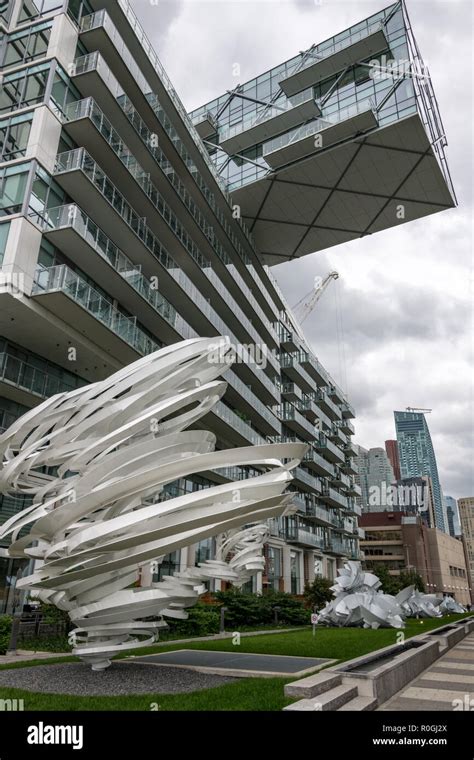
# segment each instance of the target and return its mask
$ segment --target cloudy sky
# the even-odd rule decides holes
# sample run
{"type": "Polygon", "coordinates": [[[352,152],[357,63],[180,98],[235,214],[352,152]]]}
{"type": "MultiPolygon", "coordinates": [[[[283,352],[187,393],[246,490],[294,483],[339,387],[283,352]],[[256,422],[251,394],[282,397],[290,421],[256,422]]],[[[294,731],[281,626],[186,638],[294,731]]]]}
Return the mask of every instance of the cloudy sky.
{"type": "MultiPolygon", "coordinates": [[[[422,55],[429,66],[448,138],[448,159],[460,207],[272,268],[291,305],[307,292],[313,277],[337,269],[341,278],[330,286],[304,327],[315,353],[347,393],[357,412],[355,441],[366,447],[383,445],[385,439],[394,437],[393,410],[409,406],[433,408],[428,418],[444,492],[457,498],[474,494],[473,469],[473,341],[472,188],[472,5],[471,0],[407,0],[411,21],[422,55]]],[[[357,22],[390,3],[379,0],[131,0],[187,109],[191,110],[225,91],[357,22]],[[240,64],[238,82],[233,75],[233,64],[240,64]]]]}

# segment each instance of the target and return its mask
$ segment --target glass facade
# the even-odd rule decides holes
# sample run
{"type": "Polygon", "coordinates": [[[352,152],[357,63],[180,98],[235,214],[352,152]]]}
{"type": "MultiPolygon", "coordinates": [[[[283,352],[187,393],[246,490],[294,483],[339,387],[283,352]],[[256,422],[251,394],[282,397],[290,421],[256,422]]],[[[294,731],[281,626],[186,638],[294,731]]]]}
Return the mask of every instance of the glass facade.
{"type": "Polygon", "coordinates": [[[394,415],[400,462],[400,470],[402,479],[420,476],[430,476],[432,487],[436,527],[443,531],[447,531],[448,527],[445,522],[444,499],[439,478],[435,453],[426,419],[423,413],[403,411],[395,411],[394,415]]]}

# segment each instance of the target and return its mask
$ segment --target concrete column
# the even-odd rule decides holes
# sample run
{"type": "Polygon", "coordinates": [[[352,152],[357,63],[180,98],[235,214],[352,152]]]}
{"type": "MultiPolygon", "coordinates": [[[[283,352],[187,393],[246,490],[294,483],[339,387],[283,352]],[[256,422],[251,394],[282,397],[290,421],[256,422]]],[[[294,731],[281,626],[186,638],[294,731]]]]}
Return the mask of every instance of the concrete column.
{"type": "Polygon", "coordinates": [[[26,152],[26,158],[37,158],[47,171],[52,174],[54,172],[55,160],[58,150],[61,132],[61,124],[58,119],[47,106],[43,106],[36,109],[34,114],[26,152]]]}
{"type": "Polygon", "coordinates": [[[314,581],[315,575],[315,553],[311,551],[306,553],[307,574],[304,580],[310,584],[314,581]]]}
{"type": "Polygon", "coordinates": [[[297,555],[298,565],[299,569],[298,574],[299,578],[297,586],[297,594],[303,594],[304,588],[305,573],[304,566],[304,552],[300,551],[297,555]]]}
{"type": "Polygon", "coordinates": [[[282,568],[284,587],[284,592],[291,592],[291,551],[289,545],[284,545],[282,548],[282,568]]]}
{"type": "Polygon", "coordinates": [[[77,30],[72,22],[66,14],[61,14],[55,17],[52,28],[51,35],[48,47],[48,55],[57,59],[61,65],[67,72],[71,63],[74,61],[78,37],[77,30]]]}
{"type": "Polygon", "coordinates": [[[180,551],[180,572],[183,572],[188,566],[188,553],[189,547],[183,547],[180,551]]]}
{"type": "Polygon", "coordinates": [[[257,594],[262,594],[263,588],[263,576],[262,572],[258,572],[256,576],[256,588],[255,590],[257,594]]]}
{"type": "Polygon", "coordinates": [[[17,290],[21,291],[27,295],[31,294],[42,236],[40,231],[24,217],[19,217],[11,220],[2,267],[2,275],[12,276],[12,282],[17,290]]]}
{"type": "Polygon", "coordinates": [[[195,565],[196,545],[194,544],[192,545],[187,547],[187,558],[186,556],[187,567],[194,567],[195,565]]]}

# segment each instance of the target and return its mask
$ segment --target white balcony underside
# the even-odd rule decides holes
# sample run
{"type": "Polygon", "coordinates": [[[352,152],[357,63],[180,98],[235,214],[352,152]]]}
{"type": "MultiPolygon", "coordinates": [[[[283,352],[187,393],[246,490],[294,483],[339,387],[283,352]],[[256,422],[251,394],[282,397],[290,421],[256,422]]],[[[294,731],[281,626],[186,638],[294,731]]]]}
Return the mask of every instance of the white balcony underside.
{"type": "Polygon", "coordinates": [[[273,265],[396,226],[456,206],[449,190],[419,116],[414,114],[402,120],[333,146],[302,157],[266,177],[242,187],[232,193],[233,202],[239,205],[245,221],[253,233],[264,263],[273,265]],[[404,207],[405,217],[401,219],[397,211],[401,203],[404,207]]]}

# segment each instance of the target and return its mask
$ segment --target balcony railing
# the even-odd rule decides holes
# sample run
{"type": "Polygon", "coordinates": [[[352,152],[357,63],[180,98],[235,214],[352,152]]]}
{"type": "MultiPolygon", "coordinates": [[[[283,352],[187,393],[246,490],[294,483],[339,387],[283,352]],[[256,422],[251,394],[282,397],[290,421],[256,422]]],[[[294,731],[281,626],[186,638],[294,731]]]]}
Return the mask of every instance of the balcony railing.
{"type": "Polygon", "coordinates": [[[133,263],[77,205],[72,204],[48,209],[41,221],[44,230],[48,231],[69,228],[73,229],[103,258],[110,264],[121,277],[149,303],[160,316],[164,319],[185,339],[197,337],[197,333],[190,326],[176,311],[172,305],[166,300],[156,288],[152,288],[149,281],[140,271],[140,266],[133,263]]]}
{"type": "Polygon", "coordinates": [[[46,370],[42,370],[10,354],[4,352],[0,354],[0,380],[13,385],[22,390],[26,391],[42,398],[46,398],[58,393],[70,391],[85,384],[86,381],[71,374],[65,377],[67,373],[63,370],[62,377],[57,376],[46,370]]]}
{"type": "Polygon", "coordinates": [[[324,538],[301,528],[297,528],[288,526],[286,532],[285,537],[287,541],[315,547],[323,549],[325,544],[324,538]]]}
{"type": "Polygon", "coordinates": [[[106,299],[96,290],[65,264],[46,268],[39,267],[36,271],[32,295],[57,291],[61,291],[82,307],[140,354],[145,355],[160,349],[160,345],[152,339],[136,325],[136,317],[128,317],[115,308],[111,302],[106,299]]]}

